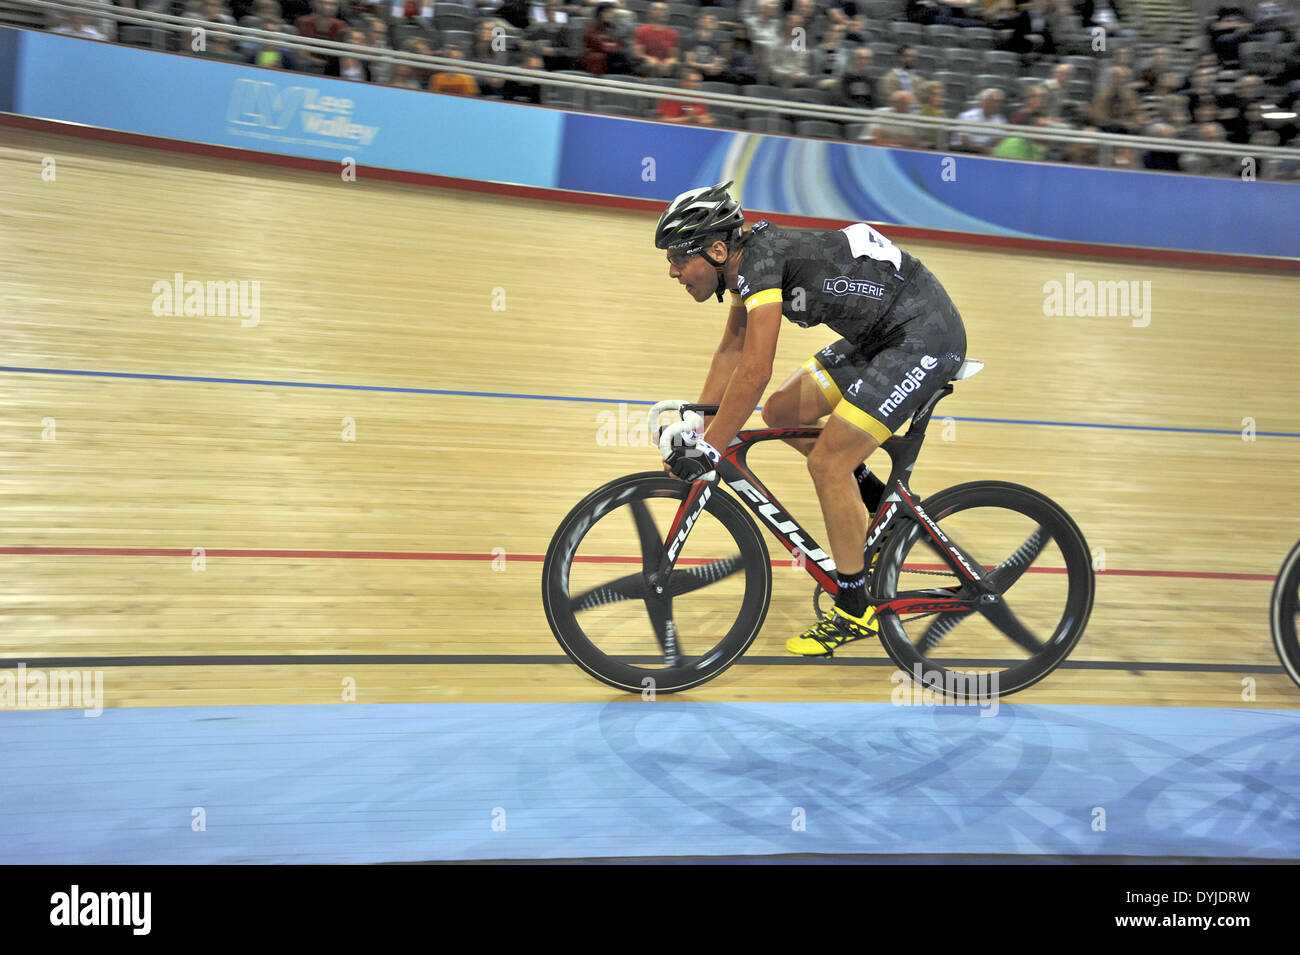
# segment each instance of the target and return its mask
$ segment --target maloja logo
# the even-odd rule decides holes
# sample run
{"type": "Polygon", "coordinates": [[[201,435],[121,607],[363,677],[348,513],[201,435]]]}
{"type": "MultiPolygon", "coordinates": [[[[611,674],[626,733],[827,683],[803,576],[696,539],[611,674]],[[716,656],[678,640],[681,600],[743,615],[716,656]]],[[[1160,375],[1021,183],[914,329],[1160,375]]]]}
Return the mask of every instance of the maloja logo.
{"type": "Polygon", "coordinates": [[[672,544],[668,550],[668,558],[675,561],[678,550],[684,542],[691,528],[704,509],[711,495],[712,490],[711,486],[706,486],[702,493],[696,510],[688,517],[679,530],[672,544]]]}
{"type": "Polygon", "coordinates": [[[931,356],[925,355],[921,360],[919,365],[914,367],[906,373],[904,380],[894,387],[886,400],[878,406],[878,411],[883,415],[887,415],[893,412],[905,399],[907,395],[915,391],[926,376],[926,372],[937,367],[938,361],[931,356]]]}
{"type": "Polygon", "coordinates": [[[837,296],[850,294],[879,299],[883,299],[885,292],[884,287],[875,283],[843,276],[825,279],[823,287],[824,291],[837,296]]]}
{"type": "Polygon", "coordinates": [[[798,525],[790,520],[784,519],[780,509],[747,481],[739,480],[730,484],[733,490],[745,494],[750,500],[759,505],[757,509],[776,531],[786,536],[790,542],[811,560],[828,573],[835,571],[836,567],[833,559],[819,548],[814,547],[810,548],[801,538],[798,525]]]}

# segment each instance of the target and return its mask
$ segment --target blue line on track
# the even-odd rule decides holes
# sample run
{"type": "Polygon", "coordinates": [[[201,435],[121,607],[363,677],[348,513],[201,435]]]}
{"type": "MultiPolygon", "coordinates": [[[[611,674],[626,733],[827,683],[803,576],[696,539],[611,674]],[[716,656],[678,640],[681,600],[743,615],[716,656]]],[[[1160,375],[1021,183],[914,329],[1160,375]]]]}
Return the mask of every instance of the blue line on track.
{"type": "MultiPolygon", "coordinates": [[[[652,405],[654,401],[555,395],[547,395],[370,385],[364,385],[194,376],[0,366],[0,372],[166,381],[381,392],[446,396],[499,398],[605,404],[652,405]]],[[[1060,421],[943,416],[961,422],[1007,424],[1050,427],[1060,427],[1240,436],[1240,429],[1223,429],[1060,421]]],[[[1300,438],[1300,432],[1256,431],[1256,437],[1300,438]]]]}

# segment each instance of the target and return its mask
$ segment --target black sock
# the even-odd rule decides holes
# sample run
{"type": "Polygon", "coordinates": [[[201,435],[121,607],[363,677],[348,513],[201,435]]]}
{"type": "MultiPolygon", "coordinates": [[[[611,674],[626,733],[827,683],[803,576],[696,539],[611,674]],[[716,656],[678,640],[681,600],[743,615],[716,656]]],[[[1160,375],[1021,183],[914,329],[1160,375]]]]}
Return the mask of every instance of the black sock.
{"type": "Polygon", "coordinates": [[[867,597],[865,589],[866,573],[865,569],[849,575],[837,571],[837,575],[839,588],[835,601],[836,606],[855,617],[861,617],[867,609],[867,597]]]}
{"type": "Polygon", "coordinates": [[[878,508],[885,491],[885,485],[872,474],[865,464],[860,464],[853,472],[858,484],[862,499],[869,512],[874,514],[878,508]]]}

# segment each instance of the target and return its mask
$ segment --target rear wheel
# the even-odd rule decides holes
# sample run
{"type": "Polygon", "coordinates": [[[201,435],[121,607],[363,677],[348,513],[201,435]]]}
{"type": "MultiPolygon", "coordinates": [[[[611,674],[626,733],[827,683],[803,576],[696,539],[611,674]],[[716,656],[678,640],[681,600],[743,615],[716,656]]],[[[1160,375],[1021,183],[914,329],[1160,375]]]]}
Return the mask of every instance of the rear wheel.
{"type": "Polygon", "coordinates": [[[725,670],[752,644],[764,621],[771,595],[771,564],[760,530],[732,497],[715,484],[690,532],[668,580],[659,582],[661,593],[649,582],[666,552],[664,537],[691,486],[660,471],[622,477],[592,492],[567,515],[552,539],[543,568],[543,602],[549,624],[562,648],[583,669],[601,682],[632,692],[674,692],[702,684],[725,670]]]}
{"type": "MultiPolygon", "coordinates": [[[[953,697],[984,701],[1017,692],[1041,680],[1065,659],[1083,635],[1094,601],[1095,579],[1087,543],[1070,516],[1050,499],[1026,487],[1001,482],[978,482],[952,487],[927,498],[921,506],[948,539],[985,567],[996,598],[971,610],[904,616],[885,612],[878,616],[882,644],[895,663],[917,682],[953,697]]],[[[915,521],[904,517],[889,533],[872,580],[874,597],[885,600],[907,595],[950,596],[963,582],[939,556],[934,539],[915,521]]]]}

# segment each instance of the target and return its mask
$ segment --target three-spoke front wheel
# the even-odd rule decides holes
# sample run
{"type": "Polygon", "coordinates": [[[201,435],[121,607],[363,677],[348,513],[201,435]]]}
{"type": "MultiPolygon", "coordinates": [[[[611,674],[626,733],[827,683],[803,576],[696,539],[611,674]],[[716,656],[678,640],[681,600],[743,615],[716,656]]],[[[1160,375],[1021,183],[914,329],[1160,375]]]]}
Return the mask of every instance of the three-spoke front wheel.
{"type": "MultiPolygon", "coordinates": [[[[1044,495],[1022,486],[1000,482],[976,482],[948,488],[923,501],[922,508],[951,542],[985,568],[992,594],[969,610],[909,615],[886,612],[878,615],[882,643],[892,660],[916,682],[953,696],[982,701],[1016,692],[1038,682],[1064,660],[1083,634],[1092,608],[1095,586],[1091,555],[1083,535],[1068,514],[1044,495]]],[[[904,519],[889,533],[873,577],[873,596],[883,601],[903,596],[951,597],[964,581],[938,556],[938,542],[914,520],[904,519]]]]}
{"type": "Polygon", "coordinates": [[[770,558],[759,529],[735,500],[715,485],[703,510],[695,521],[666,582],[653,579],[665,554],[665,536],[691,486],[663,472],[647,472],[620,478],[592,492],[567,515],[552,539],[543,567],[543,602],[548,621],[563,650],[581,667],[601,682],[632,692],[674,692],[702,684],[730,666],[754,641],[766,616],[772,585],[770,558]]]}

